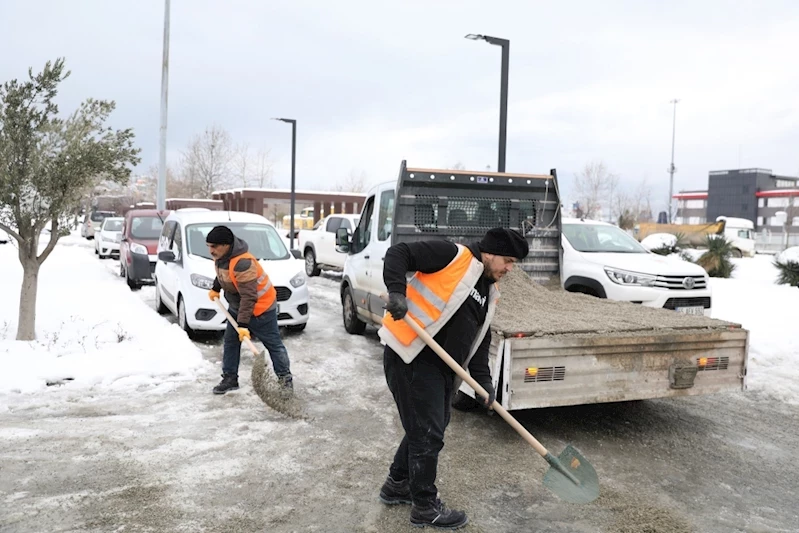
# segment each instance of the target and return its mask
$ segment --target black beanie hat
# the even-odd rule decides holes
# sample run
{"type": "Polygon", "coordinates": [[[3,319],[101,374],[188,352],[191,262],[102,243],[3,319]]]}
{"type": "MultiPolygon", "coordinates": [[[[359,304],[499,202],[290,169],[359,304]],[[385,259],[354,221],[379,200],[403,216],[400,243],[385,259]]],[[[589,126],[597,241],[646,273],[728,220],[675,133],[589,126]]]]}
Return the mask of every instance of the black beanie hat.
{"type": "Polygon", "coordinates": [[[210,244],[223,244],[232,245],[234,241],[234,235],[228,227],[220,225],[213,228],[208,234],[205,241],[210,244]]]}
{"type": "Polygon", "coordinates": [[[516,231],[509,229],[498,227],[492,229],[487,232],[479,244],[479,249],[483,252],[501,256],[512,257],[519,259],[523,259],[529,254],[529,246],[526,240],[521,234],[516,231]]]}

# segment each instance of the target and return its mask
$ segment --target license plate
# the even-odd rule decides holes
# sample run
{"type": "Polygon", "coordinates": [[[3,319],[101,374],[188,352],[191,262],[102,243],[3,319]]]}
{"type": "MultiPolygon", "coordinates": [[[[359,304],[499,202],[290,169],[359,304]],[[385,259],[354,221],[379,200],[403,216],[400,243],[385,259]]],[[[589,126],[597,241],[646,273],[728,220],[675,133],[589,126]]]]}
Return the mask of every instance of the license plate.
{"type": "Polygon", "coordinates": [[[676,311],[684,314],[700,316],[704,316],[704,307],[677,307],[676,311]]]}

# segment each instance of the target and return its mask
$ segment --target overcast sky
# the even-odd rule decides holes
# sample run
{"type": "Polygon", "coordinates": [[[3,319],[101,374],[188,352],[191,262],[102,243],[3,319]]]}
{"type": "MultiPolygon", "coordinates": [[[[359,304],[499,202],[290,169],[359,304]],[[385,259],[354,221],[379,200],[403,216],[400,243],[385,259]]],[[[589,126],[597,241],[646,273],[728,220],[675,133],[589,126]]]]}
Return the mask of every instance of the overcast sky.
{"type": "MultiPolygon", "coordinates": [[[[461,162],[468,169],[496,168],[501,48],[463,38],[468,32],[491,35],[511,40],[507,171],[542,173],[557,168],[567,201],[574,174],[589,161],[600,159],[630,187],[644,178],[655,186],[656,199],[666,204],[672,131],[672,98],[680,98],[677,111],[675,190],[706,187],[708,170],[760,166],[788,176],[799,174],[799,3],[795,0],[747,2],[719,1],[443,1],[254,1],[172,0],[169,93],[168,159],[175,162],[192,135],[215,123],[226,128],[235,141],[271,149],[277,186],[288,187],[290,173],[290,126],[268,118],[280,116],[298,119],[297,188],[327,188],[353,171],[365,171],[370,182],[394,179],[402,158],[412,166],[445,167],[461,162]]],[[[62,111],[71,111],[87,96],[117,101],[112,126],[134,128],[142,154],[141,173],[158,161],[160,87],[164,0],[0,0],[0,80],[25,77],[29,66],[38,71],[46,60],[64,56],[73,75],[64,83],[59,100],[62,111]]]]}

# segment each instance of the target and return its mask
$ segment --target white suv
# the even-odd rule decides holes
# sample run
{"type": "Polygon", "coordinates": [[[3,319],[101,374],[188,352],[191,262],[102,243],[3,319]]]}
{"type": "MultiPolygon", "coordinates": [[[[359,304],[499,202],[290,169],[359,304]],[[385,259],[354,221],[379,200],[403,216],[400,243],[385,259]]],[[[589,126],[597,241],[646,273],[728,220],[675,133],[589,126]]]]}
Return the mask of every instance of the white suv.
{"type": "Polygon", "coordinates": [[[208,251],[205,238],[212,228],[218,225],[225,225],[248,244],[250,253],[256,257],[276,288],[278,305],[278,325],[297,331],[303,330],[309,318],[309,297],[303,262],[289,252],[283,240],[271,222],[259,215],[241,212],[213,211],[202,208],[189,208],[172,211],[166,219],[158,245],[158,258],[155,269],[156,309],[163,314],[170,312],[177,315],[180,326],[191,335],[194,330],[220,331],[226,328],[226,318],[208,297],[215,275],[214,263],[208,251]]]}
{"type": "Polygon", "coordinates": [[[711,292],[708,275],[701,266],[676,258],[662,256],[649,252],[631,236],[616,226],[597,221],[563,218],[562,224],[563,265],[562,282],[564,289],[610,299],[636,303],[651,307],[665,308],[689,314],[711,316],[711,292]]]}

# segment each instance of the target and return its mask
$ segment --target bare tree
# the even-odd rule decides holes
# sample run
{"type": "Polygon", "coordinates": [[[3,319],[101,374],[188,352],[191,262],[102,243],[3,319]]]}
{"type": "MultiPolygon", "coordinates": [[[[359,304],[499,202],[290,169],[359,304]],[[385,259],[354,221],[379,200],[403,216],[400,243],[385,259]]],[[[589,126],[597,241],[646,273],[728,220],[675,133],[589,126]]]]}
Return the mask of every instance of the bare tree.
{"type": "MultiPolygon", "coordinates": [[[[191,197],[188,191],[187,183],[175,172],[171,166],[167,166],[166,177],[166,198],[178,198],[191,197]]],[[[155,202],[157,187],[159,176],[159,169],[157,165],[151,165],[148,169],[147,175],[145,177],[146,183],[145,188],[139,191],[139,200],[155,202]]]]}
{"type": "Polygon", "coordinates": [[[347,178],[338,181],[332,188],[333,191],[340,192],[347,192],[360,193],[365,191],[367,187],[367,176],[365,171],[358,172],[354,169],[350,171],[350,172],[347,178]]]}
{"type": "Polygon", "coordinates": [[[246,142],[236,146],[233,164],[234,170],[234,178],[237,184],[244,188],[248,187],[251,183],[252,166],[250,162],[249,146],[246,142]]]}
{"type": "Polygon", "coordinates": [[[270,150],[262,148],[257,151],[254,167],[255,171],[254,176],[259,188],[274,188],[274,182],[272,176],[272,163],[270,159],[270,150]]]}
{"type": "Polygon", "coordinates": [[[618,179],[614,174],[610,173],[605,165],[602,161],[597,161],[586,164],[581,172],[575,175],[575,191],[580,208],[579,216],[587,218],[594,218],[601,213],[602,200],[618,183],[618,179]]]}
{"type": "Polygon", "coordinates": [[[214,191],[227,187],[231,184],[230,167],[233,153],[231,138],[228,132],[219,126],[213,125],[202,133],[193,137],[183,155],[181,177],[186,183],[191,197],[204,198],[211,198],[214,191]]]}
{"type": "Polygon", "coordinates": [[[614,220],[622,229],[632,229],[636,223],[648,221],[652,218],[651,208],[652,188],[645,179],[631,192],[621,191],[614,199],[612,206],[612,216],[614,220]]]}

